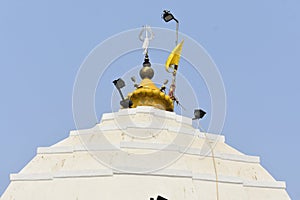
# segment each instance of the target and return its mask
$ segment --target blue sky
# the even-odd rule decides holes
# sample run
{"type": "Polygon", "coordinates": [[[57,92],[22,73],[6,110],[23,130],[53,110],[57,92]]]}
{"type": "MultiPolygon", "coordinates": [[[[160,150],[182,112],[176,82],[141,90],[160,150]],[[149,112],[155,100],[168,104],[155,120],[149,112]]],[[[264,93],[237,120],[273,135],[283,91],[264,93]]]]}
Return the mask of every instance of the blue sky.
{"type": "MultiPolygon", "coordinates": [[[[172,1],[173,3],[158,1],[73,1],[69,0],[61,1],[30,1],[1,0],[0,5],[0,61],[1,71],[0,88],[1,92],[0,117],[1,131],[0,154],[0,195],[9,184],[9,174],[19,172],[35,155],[38,146],[49,146],[68,136],[68,132],[75,128],[72,113],[72,91],[77,72],[84,59],[95,46],[107,38],[122,31],[139,27],[145,24],[173,29],[176,25],[163,23],[160,17],[162,10],[170,9],[180,21],[180,31],[192,37],[206,49],[217,65],[223,78],[227,95],[227,116],[223,133],[228,144],[247,154],[260,156],[262,165],[278,180],[286,181],[288,191],[292,199],[300,199],[298,184],[300,166],[297,153],[300,149],[299,145],[300,93],[299,69],[300,41],[300,2],[295,0],[263,0],[241,1],[236,0],[218,1],[172,1]]],[[[106,90],[113,90],[112,86],[106,90]]]]}

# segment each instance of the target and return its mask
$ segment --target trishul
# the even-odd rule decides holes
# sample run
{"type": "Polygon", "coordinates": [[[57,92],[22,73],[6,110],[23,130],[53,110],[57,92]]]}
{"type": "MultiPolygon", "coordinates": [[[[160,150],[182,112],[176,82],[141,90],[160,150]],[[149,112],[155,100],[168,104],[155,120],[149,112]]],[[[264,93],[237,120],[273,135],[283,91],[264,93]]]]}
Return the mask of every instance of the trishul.
{"type": "Polygon", "coordinates": [[[148,54],[149,41],[153,39],[154,37],[154,33],[153,33],[151,28],[149,27],[151,26],[145,25],[142,29],[139,35],[139,39],[143,42],[142,48],[144,49],[144,52],[143,52],[145,55],[148,54]]]}

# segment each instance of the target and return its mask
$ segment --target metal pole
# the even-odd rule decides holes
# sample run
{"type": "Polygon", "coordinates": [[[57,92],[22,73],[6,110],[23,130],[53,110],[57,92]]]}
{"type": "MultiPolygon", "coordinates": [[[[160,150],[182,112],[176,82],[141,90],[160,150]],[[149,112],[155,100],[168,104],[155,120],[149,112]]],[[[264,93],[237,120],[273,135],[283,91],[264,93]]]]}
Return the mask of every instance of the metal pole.
{"type": "Polygon", "coordinates": [[[124,96],[123,95],[120,88],[117,88],[118,92],[119,90],[120,97],[121,95],[122,100],[124,100],[124,96]]]}
{"type": "Polygon", "coordinates": [[[174,19],[176,22],[176,41],[175,42],[177,47],[178,41],[178,35],[179,25],[179,21],[178,20],[174,18],[174,19]]]}

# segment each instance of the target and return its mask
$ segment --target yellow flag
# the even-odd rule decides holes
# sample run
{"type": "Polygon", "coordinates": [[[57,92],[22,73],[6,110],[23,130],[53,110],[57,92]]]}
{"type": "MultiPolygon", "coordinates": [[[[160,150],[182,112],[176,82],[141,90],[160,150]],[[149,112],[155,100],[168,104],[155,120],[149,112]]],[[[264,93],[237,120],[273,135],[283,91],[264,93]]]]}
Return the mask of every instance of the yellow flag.
{"type": "MultiPolygon", "coordinates": [[[[167,73],[168,71],[169,73],[169,68],[173,66],[174,64],[174,66],[178,66],[179,62],[182,49],[182,48],[184,41],[181,41],[172,51],[167,60],[165,65],[167,73]]],[[[177,70],[176,68],[175,70],[177,70]]]]}

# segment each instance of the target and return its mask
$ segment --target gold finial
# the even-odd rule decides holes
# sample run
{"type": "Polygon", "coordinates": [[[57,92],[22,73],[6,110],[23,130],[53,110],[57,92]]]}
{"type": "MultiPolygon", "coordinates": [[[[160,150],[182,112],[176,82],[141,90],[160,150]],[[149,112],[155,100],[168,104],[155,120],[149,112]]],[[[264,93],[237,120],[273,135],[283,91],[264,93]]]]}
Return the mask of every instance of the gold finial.
{"type": "MultiPolygon", "coordinates": [[[[145,26],[141,32],[139,37],[143,43],[143,47],[145,56],[142,69],[139,72],[140,76],[142,80],[138,86],[136,83],[136,79],[132,77],[132,80],[136,89],[131,93],[128,94],[128,99],[133,103],[131,107],[134,108],[138,106],[152,106],[163,110],[172,111],[174,110],[173,100],[171,99],[169,95],[165,94],[163,88],[159,88],[155,85],[151,79],[154,77],[154,70],[152,69],[148,53],[149,41],[154,38],[154,34],[149,26],[145,26]],[[142,37],[143,33],[145,33],[145,38],[142,37]]],[[[166,81],[163,87],[165,88],[166,81]]]]}
{"type": "Polygon", "coordinates": [[[153,83],[152,79],[154,75],[154,70],[152,69],[148,54],[149,53],[146,53],[142,68],[139,73],[142,80],[140,83],[132,93],[128,94],[128,98],[133,102],[132,108],[134,108],[138,106],[152,106],[162,110],[173,111],[174,107],[172,99],[153,83]]]}

